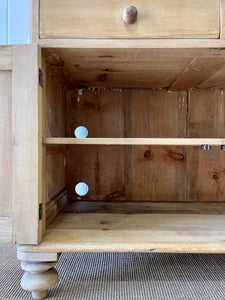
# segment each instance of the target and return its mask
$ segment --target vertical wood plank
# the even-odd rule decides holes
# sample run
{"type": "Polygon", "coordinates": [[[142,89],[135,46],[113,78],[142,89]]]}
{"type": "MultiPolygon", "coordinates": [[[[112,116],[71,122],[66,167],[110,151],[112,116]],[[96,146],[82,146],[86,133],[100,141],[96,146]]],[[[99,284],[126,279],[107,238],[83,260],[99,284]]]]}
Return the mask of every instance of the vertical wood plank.
{"type": "Polygon", "coordinates": [[[131,131],[132,137],[161,138],[173,138],[186,137],[186,119],[187,105],[186,92],[171,92],[166,89],[132,89],[132,129],[131,131]]]}
{"type": "Polygon", "coordinates": [[[188,198],[190,201],[205,202],[225,202],[225,151],[221,151],[219,146],[212,146],[212,149],[208,151],[203,151],[198,147],[188,147],[187,178],[187,186],[188,198]]]}
{"type": "Polygon", "coordinates": [[[225,38],[225,0],[220,0],[220,38],[223,39],[225,38]]]}
{"type": "MultiPolygon", "coordinates": [[[[208,151],[203,151],[198,147],[188,147],[187,152],[187,187],[188,197],[191,201],[206,202],[225,202],[225,151],[221,151],[219,147],[212,147],[212,149],[208,151]]],[[[198,138],[202,137],[213,138],[224,138],[225,134],[225,90],[216,88],[212,89],[199,89],[188,91],[188,106],[187,129],[187,137],[192,138],[198,138]]]]}
{"type": "Polygon", "coordinates": [[[5,217],[12,216],[12,139],[13,141],[12,134],[12,71],[0,71],[0,125],[0,139],[1,143],[0,150],[0,164],[1,168],[0,177],[0,215],[5,217]]]}
{"type": "Polygon", "coordinates": [[[67,106],[67,137],[74,137],[74,130],[79,126],[85,126],[88,131],[88,137],[124,137],[124,101],[125,97],[124,93],[124,89],[110,88],[91,87],[89,88],[84,88],[75,90],[68,93],[67,106]]]}
{"type": "Polygon", "coordinates": [[[184,201],[186,200],[186,151],[185,147],[160,147],[156,146],[152,147],[144,146],[133,146],[129,155],[129,168],[126,174],[126,200],[137,201],[163,201],[167,202],[184,201]]]}
{"type": "Polygon", "coordinates": [[[122,201],[125,199],[124,182],[124,146],[71,146],[67,158],[67,180],[69,192],[69,200],[89,200],[122,201]],[[89,186],[89,191],[87,195],[81,197],[74,192],[75,185],[80,182],[84,182],[89,186]]]}
{"type": "MultiPolygon", "coordinates": [[[[132,146],[126,149],[126,168],[125,172],[126,184],[126,200],[137,201],[185,201],[186,197],[186,151],[185,147],[153,146],[155,147],[145,146],[132,146]]],[[[153,138],[186,137],[186,117],[187,105],[186,92],[169,92],[165,89],[161,90],[143,89],[132,89],[132,95],[128,98],[126,108],[129,112],[125,115],[130,115],[129,119],[126,123],[126,133],[127,137],[144,137],[153,138]]]]}
{"type": "Polygon", "coordinates": [[[187,138],[225,138],[225,89],[212,88],[214,89],[196,89],[188,91],[188,106],[187,129],[187,138]]]}
{"type": "Polygon", "coordinates": [[[42,201],[42,194],[41,183],[42,169],[40,169],[42,160],[42,154],[40,150],[42,146],[40,136],[43,134],[39,128],[39,98],[38,75],[38,45],[19,45],[14,47],[13,52],[13,77],[12,75],[13,97],[13,210],[14,222],[13,226],[14,236],[14,242],[22,244],[37,244],[41,239],[39,216],[39,201],[42,201]]]}
{"type": "MultiPolygon", "coordinates": [[[[119,201],[124,200],[124,147],[93,146],[89,147],[81,146],[71,146],[67,157],[67,181],[69,189],[69,198],[73,200],[98,200],[119,201]],[[74,188],[77,183],[82,181],[87,183],[89,187],[89,191],[86,196],[80,197],[74,192],[74,188]]],[[[74,137],[74,129],[79,126],[85,126],[88,130],[88,137],[124,137],[124,101],[126,96],[123,89],[111,88],[96,88],[84,88],[71,91],[67,93],[67,136],[74,137]]]]}

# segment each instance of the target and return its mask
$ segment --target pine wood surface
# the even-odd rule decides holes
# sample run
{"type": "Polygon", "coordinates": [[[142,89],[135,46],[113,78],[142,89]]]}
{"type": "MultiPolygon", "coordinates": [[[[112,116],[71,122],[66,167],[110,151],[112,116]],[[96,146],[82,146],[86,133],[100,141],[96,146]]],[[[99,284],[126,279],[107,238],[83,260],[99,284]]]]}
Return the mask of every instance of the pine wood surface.
{"type": "Polygon", "coordinates": [[[136,7],[138,11],[137,21],[133,24],[125,24],[122,19],[123,11],[126,6],[130,4],[125,1],[121,1],[115,0],[111,1],[95,0],[94,2],[89,0],[79,0],[75,2],[72,0],[40,0],[40,37],[43,38],[106,38],[200,38],[219,38],[219,0],[199,0],[195,1],[185,0],[181,2],[178,0],[170,0],[150,1],[136,0],[131,3],[136,7]]]}
{"type": "Polygon", "coordinates": [[[180,252],[199,253],[225,253],[224,238],[224,216],[222,215],[174,214],[116,214],[92,213],[90,214],[60,214],[49,227],[42,241],[38,246],[26,245],[20,247],[20,252],[65,252],[84,251],[105,252],[109,251],[116,252],[172,252],[176,253],[180,252]]]}
{"type": "Polygon", "coordinates": [[[219,48],[209,49],[205,49],[195,48],[189,49],[189,47],[181,49],[179,47],[174,49],[164,48],[162,44],[161,49],[149,48],[151,49],[140,49],[136,47],[132,49],[125,45],[123,49],[114,47],[106,49],[98,47],[94,49],[94,41],[93,46],[88,49],[85,47],[81,49],[67,47],[66,42],[63,48],[50,48],[44,49],[44,54],[48,57],[50,65],[56,67],[58,64],[58,72],[62,69],[73,82],[82,86],[96,87],[100,86],[104,87],[127,88],[133,88],[137,87],[142,88],[161,88],[165,87],[171,90],[177,90],[182,91],[197,87],[207,88],[208,87],[224,87],[225,83],[223,74],[225,66],[225,57],[223,49],[219,48]]]}

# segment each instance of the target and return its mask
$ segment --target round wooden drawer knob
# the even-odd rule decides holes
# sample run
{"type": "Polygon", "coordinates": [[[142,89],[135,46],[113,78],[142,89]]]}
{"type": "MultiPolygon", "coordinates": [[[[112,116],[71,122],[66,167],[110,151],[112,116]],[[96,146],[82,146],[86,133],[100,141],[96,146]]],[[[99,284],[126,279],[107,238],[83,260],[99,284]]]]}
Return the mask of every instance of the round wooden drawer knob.
{"type": "Polygon", "coordinates": [[[127,24],[132,24],[137,20],[137,16],[138,12],[136,7],[132,6],[128,6],[124,8],[123,15],[123,21],[127,24]]]}

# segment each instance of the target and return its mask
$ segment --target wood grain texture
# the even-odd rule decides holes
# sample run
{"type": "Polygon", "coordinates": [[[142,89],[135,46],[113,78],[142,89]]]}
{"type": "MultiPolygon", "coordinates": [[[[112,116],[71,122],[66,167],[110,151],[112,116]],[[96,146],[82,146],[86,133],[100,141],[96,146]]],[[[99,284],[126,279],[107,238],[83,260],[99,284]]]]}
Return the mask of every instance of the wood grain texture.
{"type": "Polygon", "coordinates": [[[105,146],[71,146],[67,156],[67,181],[69,193],[69,200],[97,200],[120,201],[125,200],[124,179],[124,147],[122,146],[109,147],[105,146]],[[76,184],[80,182],[84,182],[89,186],[89,191],[87,195],[82,197],[76,194],[74,189],[76,184]]]}
{"type": "Polygon", "coordinates": [[[0,177],[0,216],[7,217],[12,216],[12,183],[13,167],[12,163],[13,159],[13,150],[12,152],[13,144],[12,121],[13,116],[12,115],[12,71],[0,71],[0,126],[0,139],[1,143],[0,152],[0,164],[1,168],[0,177]]]}
{"type": "Polygon", "coordinates": [[[225,214],[225,203],[206,203],[174,202],[139,202],[120,202],[90,201],[76,201],[70,203],[64,208],[63,213],[116,213],[123,214],[121,213],[142,214],[152,213],[177,214],[225,214]]]}
{"type": "Polygon", "coordinates": [[[191,1],[185,0],[181,2],[178,0],[172,0],[148,1],[136,0],[131,3],[138,9],[138,20],[133,24],[124,24],[122,18],[123,10],[129,3],[117,0],[109,1],[97,0],[93,2],[89,0],[79,0],[75,2],[72,0],[40,0],[40,38],[81,38],[85,37],[98,38],[219,38],[219,1],[215,0],[203,0],[191,1]]]}
{"type": "Polygon", "coordinates": [[[45,118],[46,122],[45,129],[45,135],[61,136],[65,136],[66,126],[66,92],[62,83],[59,78],[60,69],[57,73],[53,68],[52,70],[46,62],[45,68],[46,66],[45,75],[45,81],[46,79],[45,86],[47,88],[44,88],[45,92],[46,101],[45,108],[45,118]]]}
{"type": "Polygon", "coordinates": [[[225,66],[223,65],[221,65],[221,67],[217,69],[215,69],[213,73],[204,80],[197,85],[198,88],[218,88],[224,88],[225,86],[225,82],[224,78],[225,72],[225,66]]]}
{"type": "MultiPolygon", "coordinates": [[[[175,147],[169,146],[165,147],[155,146],[157,147],[145,146],[132,146],[127,148],[126,157],[126,168],[125,172],[126,176],[126,200],[135,201],[183,201],[186,197],[186,182],[185,178],[186,162],[186,151],[184,147],[175,147]]],[[[130,121],[126,123],[126,136],[141,137],[139,136],[156,138],[171,137],[186,137],[186,121],[187,101],[185,92],[172,92],[170,93],[166,90],[150,90],[136,89],[132,91],[132,95],[127,104],[127,110],[129,110],[129,115],[130,121]]]]}
{"type": "Polygon", "coordinates": [[[126,95],[125,90],[112,88],[89,88],[85,87],[77,90],[68,92],[67,97],[67,120],[66,137],[74,137],[74,130],[79,126],[83,126],[87,128],[88,132],[88,137],[124,137],[124,103],[126,95]]]}
{"type": "Polygon", "coordinates": [[[46,186],[47,192],[46,199],[46,203],[54,197],[62,190],[66,187],[66,154],[65,152],[63,153],[55,153],[46,156],[46,186]]]}
{"type": "MultiPolygon", "coordinates": [[[[97,200],[101,200],[105,199],[112,200],[124,200],[124,147],[118,147],[112,148],[101,146],[97,146],[87,147],[83,146],[73,147],[71,145],[67,157],[67,182],[69,190],[69,199],[81,199],[74,190],[75,185],[80,182],[84,182],[88,184],[89,188],[89,192],[82,199],[97,200]]],[[[109,136],[118,137],[124,136],[124,101],[125,95],[120,89],[90,88],[84,88],[69,92],[67,95],[67,136],[74,136],[74,131],[77,126],[85,126],[88,131],[88,136],[97,137],[101,136],[105,137],[109,136]]]]}
{"type": "Polygon", "coordinates": [[[192,59],[175,80],[170,86],[170,90],[188,90],[194,87],[199,87],[205,85],[205,87],[211,87],[213,86],[210,80],[211,77],[216,80],[215,86],[224,86],[225,82],[220,73],[225,67],[225,57],[219,56],[221,57],[207,57],[209,58],[203,57],[197,57],[192,59]]]}
{"type": "Polygon", "coordinates": [[[186,197],[186,163],[187,159],[186,154],[186,149],[183,147],[174,147],[170,146],[164,147],[157,146],[153,147],[145,146],[133,146],[127,154],[126,187],[126,200],[133,201],[185,201],[186,197]]]}
{"type": "MultiPolygon", "coordinates": [[[[43,131],[45,135],[52,135],[61,137],[66,135],[66,89],[63,81],[61,77],[62,73],[60,69],[56,73],[55,67],[49,64],[49,60],[43,60],[43,80],[44,78],[43,85],[45,108],[43,111],[43,117],[44,123],[43,131]]],[[[46,188],[45,199],[46,204],[50,200],[66,187],[66,148],[61,148],[61,151],[50,151],[44,147],[45,153],[45,179],[44,184],[46,188]]],[[[57,64],[61,64],[56,60],[55,60],[57,64]]],[[[48,215],[46,218],[48,219],[48,215]]]]}
{"type": "Polygon", "coordinates": [[[187,138],[224,138],[225,136],[225,89],[196,89],[188,91],[188,104],[187,127],[187,138]]]}
{"type": "MultiPolygon", "coordinates": [[[[202,51],[193,51],[160,49],[134,49],[106,49],[78,49],[50,49],[45,51],[48,56],[56,55],[62,59],[69,70],[72,77],[81,85],[85,86],[128,87],[167,87],[173,82],[186,66],[193,57],[199,54],[203,55],[202,51]]],[[[209,54],[214,56],[213,51],[209,54]]]]}
{"type": "MultiPolygon", "coordinates": [[[[123,147],[115,147],[111,148],[100,146],[84,147],[70,147],[67,162],[69,194],[70,199],[80,199],[74,197],[74,185],[80,181],[87,182],[90,189],[88,195],[81,198],[91,200],[123,200],[125,195],[126,200],[153,201],[172,201],[172,199],[185,199],[185,148],[163,148],[135,147],[131,149],[129,154],[123,147]],[[175,182],[173,178],[179,178],[182,184],[175,182]],[[124,171],[126,179],[126,186],[124,192],[124,171]],[[107,178],[108,183],[104,184],[107,178]],[[176,187],[180,186],[180,190],[176,187]]],[[[100,136],[156,137],[181,137],[186,135],[186,113],[187,109],[185,92],[168,92],[167,90],[135,89],[131,91],[116,89],[92,88],[85,88],[69,93],[67,103],[67,118],[68,122],[67,133],[71,137],[75,128],[81,125],[87,128],[91,137],[100,136]]],[[[95,138],[94,142],[99,141],[95,138]]]]}
{"type": "Polygon", "coordinates": [[[39,39],[39,45],[44,48],[66,48],[87,49],[91,48],[96,49],[106,49],[110,48],[119,49],[160,49],[164,48],[169,49],[213,49],[217,48],[222,50],[224,47],[224,40],[216,38],[216,39],[182,39],[139,39],[137,44],[137,39],[81,39],[54,39],[39,39]]]}
{"type": "Polygon", "coordinates": [[[188,155],[187,154],[188,159],[187,164],[188,167],[187,172],[188,198],[190,201],[207,202],[225,202],[225,188],[224,190],[225,182],[225,155],[224,151],[220,151],[220,147],[213,146],[210,151],[203,151],[198,148],[193,147],[189,147],[187,151],[188,155]]]}
{"type": "Polygon", "coordinates": [[[10,46],[1,46],[0,49],[0,70],[12,70],[12,48],[14,47],[10,46]]]}
{"type": "Polygon", "coordinates": [[[202,144],[219,145],[225,145],[225,138],[74,138],[67,138],[47,137],[43,137],[43,142],[47,147],[47,151],[53,153],[62,153],[66,152],[68,148],[65,148],[66,145],[128,145],[148,145],[181,146],[201,146],[202,144]]]}
{"type": "MultiPolygon", "coordinates": [[[[205,202],[225,202],[225,167],[224,169],[225,161],[225,153],[217,146],[213,146],[210,151],[201,151],[200,148],[190,147],[187,148],[188,165],[187,174],[188,194],[187,198],[192,201],[205,202]]],[[[188,96],[187,136],[191,138],[206,137],[224,137],[225,127],[225,98],[223,89],[197,89],[189,91],[188,96]]]]}
{"type": "Polygon", "coordinates": [[[225,221],[223,215],[215,215],[181,214],[103,214],[92,213],[94,214],[63,214],[59,215],[46,232],[42,242],[37,246],[28,245],[23,247],[23,251],[32,252],[72,252],[77,251],[108,252],[168,252],[177,253],[181,252],[192,253],[225,253],[224,236],[225,221]]]}
{"type": "Polygon", "coordinates": [[[220,0],[220,39],[224,39],[225,37],[225,2],[224,0],[220,0]]]}
{"type": "Polygon", "coordinates": [[[67,189],[65,189],[59,193],[52,199],[46,204],[46,221],[47,225],[51,223],[58,214],[66,205],[68,201],[68,193],[67,189]]]}
{"type": "Polygon", "coordinates": [[[13,94],[13,173],[13,210],[14,222],[13,227],[15,243],[30,243],[35,244],[39,242],[41,238],[39,219],[39,200],[42,199],[41,191],[41,182],[40,178],[41,174],[40,165],[42,161],[42,157],[40,157],[40,146],[42,145],[40,137],[42,133],[39,129],[39,113],[38,66],[38,49],[37,45],[20,45],[14,46],[13,55],[13,74],[12,78],[13,94]]]}
{"type": "Polygon", "coordinates": [[[12,232],[13,226],[13,221],[12,217],[0,217],[0,243],[12,243],[13,241],[13,236],[12,232]]]}
{"type": "Polygon", "coordinates": [[[62,70],[68,74],[69,82],[67,79],[67,85],[74,86],[76,81],[81,86],[85,86],[94,87],[98,86],[105,87],[121,87],[158,88],[169,87],[170,90],[187,90],[193,87],[225,87],[224,75],[225,63],[225,54],[223,49],[199,49],[194,48],[190,49],[172,49],[166,48],[156,49],[152,48],[148,49],[132,49],[127,48],[123,49],[111,48],[106,49],[94,48],[90,49],[62,48],[53,49],[48,47],[44,52],[47,57],[52,60],[57,57],[61,63],[58,67],[58,73],[62,70]]]}
{"type": "Polygon", "coordinates": [[[133,89],[129,105],[130,115],[131,120],[130,129],[130,133],[125,137],[162,138],[182,138],[186,137],[186,123],[187,101],[187,96],[186,92],[170,92],[166,89],[133,89]]]}

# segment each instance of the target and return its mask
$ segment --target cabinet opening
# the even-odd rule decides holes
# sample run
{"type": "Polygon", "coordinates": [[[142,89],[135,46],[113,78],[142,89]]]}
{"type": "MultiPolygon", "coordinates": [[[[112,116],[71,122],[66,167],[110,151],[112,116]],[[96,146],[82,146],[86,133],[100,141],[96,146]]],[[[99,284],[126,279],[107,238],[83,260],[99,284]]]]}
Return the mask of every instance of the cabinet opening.
{"type": "Polygon", "coordinates": [[[221,243],[223,222],[221,216],[225,211],[225,133],[225,79],[223,75],[225,63],[225,55],[222,49],[96,49],[46,48],[42,50],[43,60],[43,113],[44,177],[43,184],[46,190],[45,207],[46,222],[49,229],[82,230],[92,229],[109,238],[111,231],[122,230],[131,230],[134,237],[138,242],[137,227],[143,235],[143,240],[147,240],[146,229],[155,242],[185,242],[185,238],[192,242],[198,242],[195,233],[199,231],[199,241],[205,244],[214,230],[216,232],[215,243],[221,243]],[[173,232],[171,240],[163,234],[164,230],[173,232]],[[153,237],[155,231],[158,236],[158,240],[153,237]]]}

